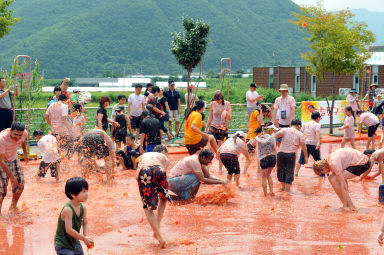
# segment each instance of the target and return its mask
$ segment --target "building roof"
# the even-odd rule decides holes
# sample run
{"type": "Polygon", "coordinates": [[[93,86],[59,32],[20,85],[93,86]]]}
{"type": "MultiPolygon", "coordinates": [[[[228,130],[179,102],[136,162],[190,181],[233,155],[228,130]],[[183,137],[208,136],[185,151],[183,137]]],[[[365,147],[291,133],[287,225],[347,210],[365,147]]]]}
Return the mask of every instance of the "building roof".
{"type": "Polygon", "coordinates": [[[370,65],[384,65],[384,52],[373,52],[370,58],[366,61],[365,60],[365,64],[370,65]]]}

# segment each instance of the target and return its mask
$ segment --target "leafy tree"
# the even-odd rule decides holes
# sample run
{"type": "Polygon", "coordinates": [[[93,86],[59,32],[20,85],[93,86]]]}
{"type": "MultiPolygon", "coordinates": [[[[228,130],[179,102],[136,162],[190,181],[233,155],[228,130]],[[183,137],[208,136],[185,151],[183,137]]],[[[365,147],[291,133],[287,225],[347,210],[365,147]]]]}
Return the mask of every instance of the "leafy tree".
{"type": "Polygon", "coordinates": [[[10,26],[14,26],[22,19],[18,18],[14,18],[13,15],[13,11],[8,8],[13,4],[14,0],[1,0],[0,3],[0,38],[4,37],[4,36],[10,32],[10,26]]]}
{"type": "MultiPolygon", "coordinates": [[[[187,70],[188,75],[187,79],[189,85],[190,84],[192,71],[200,62],[206,50],[209,41],[208,36],[210,28],[210,25],[201,20],[194,20],[188,17],[183,17],[183,21],[184,33],[172,33],[173,39],[171,43],[171,51],[174,55],[180,65],[187,70]]],[[[187,112],[189,111],[190,105],[188,101],[187,106],[187,112]]],[[[190,92],[188,89],[188,99],[190,92]]]]}
{"type": "Polygon", "coordinates": [[[320,1],[317,6],[301,7],[302,13],[294,13],[297,21],[291,21],[309,36],[305,39],[309,42],[310,51],[302,54],[302,57],[310,63],[307,69],[309,73],[317,76],[320,81],[322,80],[325,72],[331,72],[333,75],[331,96],[332,94],[332,103],[329,108],[329,101],[327,100],[328,107],[330,115],[330,133],[333,134],[333,112],[336,90],[336,75],[349,75],[359,72],[364,69],[364,63],[370,56],[368,49],[371,44],[375,41],[375,35],[367,29],[367,24],[358,22],[353,19],[353,15],[350,10],[343,10],[336,12],[329,12],[324,9],[320,1]]]}

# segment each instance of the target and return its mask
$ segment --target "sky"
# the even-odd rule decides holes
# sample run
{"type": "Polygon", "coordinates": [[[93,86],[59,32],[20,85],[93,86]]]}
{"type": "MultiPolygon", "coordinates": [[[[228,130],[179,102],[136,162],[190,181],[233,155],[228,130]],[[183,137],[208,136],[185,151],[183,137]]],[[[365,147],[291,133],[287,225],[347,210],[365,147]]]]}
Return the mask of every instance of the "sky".
{"type": "MultiPolygon", "coordinates": [[[[367,9],[371,11],[384,12],[384,0],[324,0],[323,2],[324,6],[326,9],[331,11],[336,10],[347,9],[345,8],[356,9],[363,8],[367,9]]],[[[319,1],[317,0],[291,0],[297,4],[302,5],[317,5],[315,4],[319,1]]]]}

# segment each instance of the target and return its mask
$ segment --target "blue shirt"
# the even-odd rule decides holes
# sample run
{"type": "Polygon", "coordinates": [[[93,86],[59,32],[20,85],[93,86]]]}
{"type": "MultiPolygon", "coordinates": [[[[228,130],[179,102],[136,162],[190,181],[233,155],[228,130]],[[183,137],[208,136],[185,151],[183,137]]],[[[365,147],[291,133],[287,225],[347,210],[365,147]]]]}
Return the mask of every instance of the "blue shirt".
{"type": "Polygon", "coordinates": [[[170,110],[178,110],[178,101],[180,98],[179,92],[176,90],[175,89],[172,93],[170,90],[168,90],[164,92],[164,96],[167,98],[168,102],[168,103],[170,110]]]}

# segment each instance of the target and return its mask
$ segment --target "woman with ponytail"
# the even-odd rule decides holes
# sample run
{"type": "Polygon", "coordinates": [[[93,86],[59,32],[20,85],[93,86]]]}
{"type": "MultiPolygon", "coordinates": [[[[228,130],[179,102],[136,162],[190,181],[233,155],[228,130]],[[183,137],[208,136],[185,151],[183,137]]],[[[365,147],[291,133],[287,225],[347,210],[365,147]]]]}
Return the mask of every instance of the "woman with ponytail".
{"type": "Polygon", "coordinates": [[[234,176],[234,180],[237,186],[239,185],[240,171],[240,166],[238,158],[238,155],[242,153],[245,157],[247,161],[246,165],[249,165],[250,160],[245,140],[245,133],[241,131],[237,131],[232,138],[227,139],[220,147],[218,153],[219,158],[227,170],[228,172],[227,179],[228,183],[232,181],[232,176],[234,176]]]}
{"type": "Polygon", "coordinates": [[[218,147],[214,137],[206,133],[202,132],[202,128],[204,124],[203,121],[203,113],[205,109],[205,103],[201,100],[195,101],[195,105],[192,109],[191,113],[186,116],[186,120],[184,130],[184,141],[185,145],[188,150],[189,154],[192,155],[198,152],[202,149],[209,143],[214,153],[218,153],[217,152],[218,147]]]}

